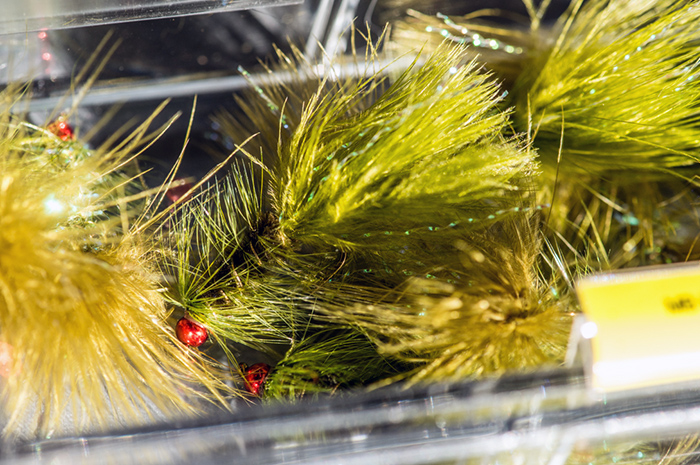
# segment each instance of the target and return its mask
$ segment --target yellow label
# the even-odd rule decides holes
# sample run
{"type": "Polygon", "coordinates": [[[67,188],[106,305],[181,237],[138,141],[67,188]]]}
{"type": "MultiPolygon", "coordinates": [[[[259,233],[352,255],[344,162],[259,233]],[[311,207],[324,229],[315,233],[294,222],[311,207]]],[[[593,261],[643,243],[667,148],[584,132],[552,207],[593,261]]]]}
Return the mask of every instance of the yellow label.
{"type": "Polygon", "coordinates": [[[700,378],[700,263],[694,263],[628,270],[614,273],[593,275],[579,281],[576,287],[580,303],[588,321],[585,325],[584,336],[591,338],[592,352],[592,379],[594,387],[609,390],[627,389],[700,378]]]}

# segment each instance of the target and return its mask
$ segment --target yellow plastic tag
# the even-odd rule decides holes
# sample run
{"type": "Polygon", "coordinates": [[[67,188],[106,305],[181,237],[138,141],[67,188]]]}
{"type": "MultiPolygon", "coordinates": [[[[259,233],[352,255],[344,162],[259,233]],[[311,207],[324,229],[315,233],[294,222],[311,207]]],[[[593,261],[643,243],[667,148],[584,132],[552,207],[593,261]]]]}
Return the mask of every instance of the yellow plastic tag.
{"type": "Polygon", "coordinates": [[[700,377],[700,263],[694,262],[685,264],[627,270],[613,273],[593,275],[579,281],[576,287],[580,303],[588,321],[581,328],[582,337],[591,339],[592,353],[592,378],[593,386],[607,391],[633,388],[691,380],[700,377]]]}

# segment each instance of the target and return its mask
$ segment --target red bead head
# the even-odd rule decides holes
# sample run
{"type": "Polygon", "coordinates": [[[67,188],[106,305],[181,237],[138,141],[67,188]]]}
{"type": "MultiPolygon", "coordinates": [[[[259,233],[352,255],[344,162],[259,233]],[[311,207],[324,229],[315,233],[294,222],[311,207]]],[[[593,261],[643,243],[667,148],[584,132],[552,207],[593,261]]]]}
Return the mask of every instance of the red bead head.
{"type": "Polygon", "coordinates": [[[176,333],[179,340],[183,343],[193,347],[199,347],[208,339],[208,333],[205,327],[183,316],[178,322],[176,328],[176,333]]]}
{"type": "Polygon", "coordinates": [[[173,203],[177,202],[181,198],[187,194],[192,189],[192,185],[190,183],[176,180],[176,186],[169,188],[166,192],[166,197],[173,203]]]}
{"type": "Polygon", "coordinates": [[[244,370],[245,382],[245,386],[247,391],[256,396],[260,396],[266,379],[270,370],[270,366],[264,363],[257,363],[244,370]]]}
{"type": "Polygon", "coordinates": [[[62,116],[55,121],[50,124],[46,129],[64,141],[73,140],[75,139],[73,128],[67,123],[62,116]]]}

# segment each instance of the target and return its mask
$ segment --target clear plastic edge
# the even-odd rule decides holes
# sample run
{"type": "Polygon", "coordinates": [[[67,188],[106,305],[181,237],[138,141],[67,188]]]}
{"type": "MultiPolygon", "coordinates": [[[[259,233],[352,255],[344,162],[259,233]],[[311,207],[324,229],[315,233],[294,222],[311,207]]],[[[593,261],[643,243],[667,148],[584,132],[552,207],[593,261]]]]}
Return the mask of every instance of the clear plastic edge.
{"type": "Polygon", "coordinates": [[[126,22],[147,19],[152,19],[250,9],[255,8],[300,4],[303,0],[135,0],[126,2],[118,0],[32,0],[25,2],[11,2],[3,7],[3,14],[0,20],[0,35],[54,29],[59,29],[126,22]]]}
{"type": "Polygon", "coordinates": [[[556,370],[455,385],[430,386],[407,391],[393,390],[365,394],[343,399],[324,399],[287,406],[255,406],[243,408],[233,415],[209,419],[201,424],[170,424],[146,430],[124,431],[114,434],[46,440],[13,447],[5,444],[2,463],[131,463],[155,464],[168,463],[220,463],[233,459],[239,464],[277,463],[315,465],[336,463],[364,465],[368,463],[393,465],[463,463],[500,463],[499,457],[521,458],[511,463],[563,464],[572,462],[571,454],[605,444],[679,438],[700,431],[700,394],[697,383],[664,386],[608,395],[596,395],[586,388],[581,368],[556,370]]]}

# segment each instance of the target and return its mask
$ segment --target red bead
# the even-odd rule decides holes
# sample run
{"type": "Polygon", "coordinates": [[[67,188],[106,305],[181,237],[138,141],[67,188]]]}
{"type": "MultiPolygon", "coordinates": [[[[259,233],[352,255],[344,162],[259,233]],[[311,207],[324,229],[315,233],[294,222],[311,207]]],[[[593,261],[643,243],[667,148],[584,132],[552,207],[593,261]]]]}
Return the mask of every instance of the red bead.
{"type": "Polygon", "coordinates": [[[59,137],[62,141],[74,140],[75,138],[73,129],[64,119],[60,118],[59,119],[50,124],[47,128],[50,132],[59,137]]]}
{"type": "Polygon", "coordinates": [[[193,347],[199,347],[208,339],[208,333],[205,327],[185,317],[178,321],[176,329],[176,333],[179,340],[183,343],[193,347]]]}
{"type": "MultiPolygon", "coordinates": [[[[178,200],[186,194],[192,189],[192,184],[185,182],[184,183],[177,185],[174,187],[170,188],[166,191],[166,195],[169,200],[173,203],[177,202],[178,200]]],[[[175,182],[178,183],[177,179],[175,182]]]]}
{"type": "Polygon", "coordinates": [[[245,370],[245,386],[247,391],[256,396],[260,396],[265,381],[270,371],[270,366],[264,363],[256,363],[245,370]]]}

